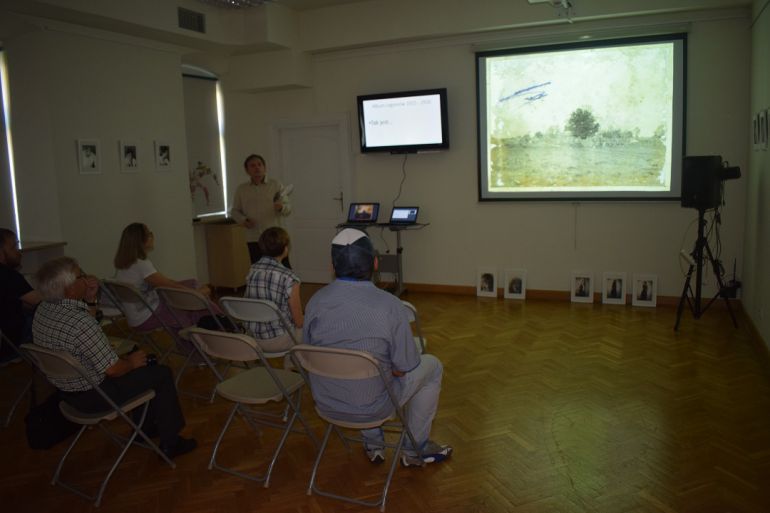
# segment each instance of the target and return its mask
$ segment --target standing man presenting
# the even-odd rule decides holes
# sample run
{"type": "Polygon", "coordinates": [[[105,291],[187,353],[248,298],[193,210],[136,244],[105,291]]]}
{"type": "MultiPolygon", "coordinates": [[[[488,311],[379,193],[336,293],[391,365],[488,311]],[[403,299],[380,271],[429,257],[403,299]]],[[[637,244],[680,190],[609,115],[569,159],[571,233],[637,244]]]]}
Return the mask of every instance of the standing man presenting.
{"type": "MultiPolygon", "coordinates": [[[[442,363],[434,355],[420,355],[414,342],[405,307],[398,298],[376,287],[370,279],[378,265],[371,242],[365,233],[355,229],[347,228],[338,233],[332,241],[332,259],[336,280],[313,295],[306,308],[303,337],[303,343],[320,346],[365,351],[377,359],[385,374],[391,378],[394,391],[401,406],[405,407],[406,419],[422,454],[422,462],[409,440],[405,443],[401,458],[403,466],[420,466],[445,460],[452,453],[452,447],[434,442],[429,437],[439,398],[443,371],[442,363]]],[[[386,389],[376,377],[366,384],[311,375],[311,389],[318,408],[338,417],[342,414],[355,421],[370,417],[382,417],[393,409],[386,389]]],[[[382,428],[361,430],[365,443],[366,455],[372,463],[384,462],[382,428]]]]}
{"type": "MultiPolygon", "coordinates": [[[[232,212],[232,217],[247,229],[246,238],[252,265],[262,256],[258,243],[259,238],[263,231],[274,226],[282,226],[282,218],[289,215],[291,208],[288,198],[282,194],[282,185],[277,180],[266,177],[266,164],[264,159],[261,155],[252,154],[245,159],[244,166],[246,173],[250,176],[250,181],[242,184],[236,189],[232,212]]],[[[287,258],[283,261],[286,267],[290,267],[287,258]]]]}

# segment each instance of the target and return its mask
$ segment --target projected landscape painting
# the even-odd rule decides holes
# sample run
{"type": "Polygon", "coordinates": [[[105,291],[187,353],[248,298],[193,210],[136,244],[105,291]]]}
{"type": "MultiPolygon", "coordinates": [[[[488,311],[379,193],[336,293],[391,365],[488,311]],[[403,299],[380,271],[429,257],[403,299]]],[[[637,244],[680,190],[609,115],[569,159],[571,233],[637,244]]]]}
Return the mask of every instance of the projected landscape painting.
{"type": "Polygon", "coordinates": [[[501,56],[487,60],[487,185],[491,192],[596,190],[601,191],[667,191],[670,186],[674,57],[672,45],[667,42],[643,45],[599,48],[531,54],[501,56]]]}

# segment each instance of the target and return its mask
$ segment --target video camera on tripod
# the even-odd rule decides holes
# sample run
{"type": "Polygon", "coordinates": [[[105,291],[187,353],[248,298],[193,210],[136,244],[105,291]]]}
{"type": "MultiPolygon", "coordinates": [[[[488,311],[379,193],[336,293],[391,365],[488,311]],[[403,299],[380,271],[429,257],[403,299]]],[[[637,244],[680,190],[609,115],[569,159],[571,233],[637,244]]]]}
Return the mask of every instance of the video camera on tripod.
{"type": "Polygon", "coordinates": [[[719,156],[688,156],[683,158],[682,179],[681,207],[693,208],[706,210],[719,207],[722,203],[722,185],[725,180],[738,179],[741,175],[740,167],[730,165],[719,156]]]}

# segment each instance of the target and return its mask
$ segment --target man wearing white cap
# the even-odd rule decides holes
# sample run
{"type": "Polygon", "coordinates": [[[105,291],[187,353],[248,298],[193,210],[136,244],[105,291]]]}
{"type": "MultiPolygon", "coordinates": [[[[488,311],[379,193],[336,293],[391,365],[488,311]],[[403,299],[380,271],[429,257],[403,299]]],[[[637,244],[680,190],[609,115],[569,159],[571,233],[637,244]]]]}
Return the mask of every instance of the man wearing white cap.
{"type": "MultiPolygon", "coordinates": [[[[406,443],[401,457],[403,466],[412,466],[443,461],[452,453],[452,447],[429,440],[432,422],[435,416],[440,392],[443,369],[441,362],[433,355],[420,355],[414,342],[405,308],[398,298],[376,287],[370,279],[378,265],[372,244],[365,232],[347,227],[337,234],[332,242],[332,258],[336,280],[319,291],[310,300],[306,308],[303,341],[312,345],[367,351],[376,358],[387,375],[392,377],[392,385],[401,405],[406,408],[406,419],[422,454],[422,462],[410,442],[406,443]]],[[[342,420],[359,420],[389,413],[392,407],[386,391],[376,377],[368,384],[311,376],[312,391],[317,405],[324,412],[344,413],[342,420]]],[[[374,463],[384,462],[383,431],[378,429],[362,430],[367,457],[374,463]]]]}

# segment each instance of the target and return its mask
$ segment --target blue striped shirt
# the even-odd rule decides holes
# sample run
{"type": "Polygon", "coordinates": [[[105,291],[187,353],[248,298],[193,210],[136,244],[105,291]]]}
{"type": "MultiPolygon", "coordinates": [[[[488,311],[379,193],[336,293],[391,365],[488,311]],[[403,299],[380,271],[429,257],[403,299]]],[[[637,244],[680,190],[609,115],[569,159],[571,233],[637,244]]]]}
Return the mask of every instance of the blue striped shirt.
{"type": "MultiPolygon", "coordinates": [[[[392,369],[408,373],[420,364],[420,356],[414,342],[405,308],[398,298],[378,288],[370,281],[350,281],[338,279],[314,294],[306,307],[303,340],[307,344],[368,352],[378,360],[383,371],[394,387],[396,394],[400,392],[399,378],[392,377],[392,369]]],[[[311,386],[316,403],[322,412],[336,418],[355,421],[392,413],[392,404],[379,378],[351,381],[311,376],[311,386]]]]}

